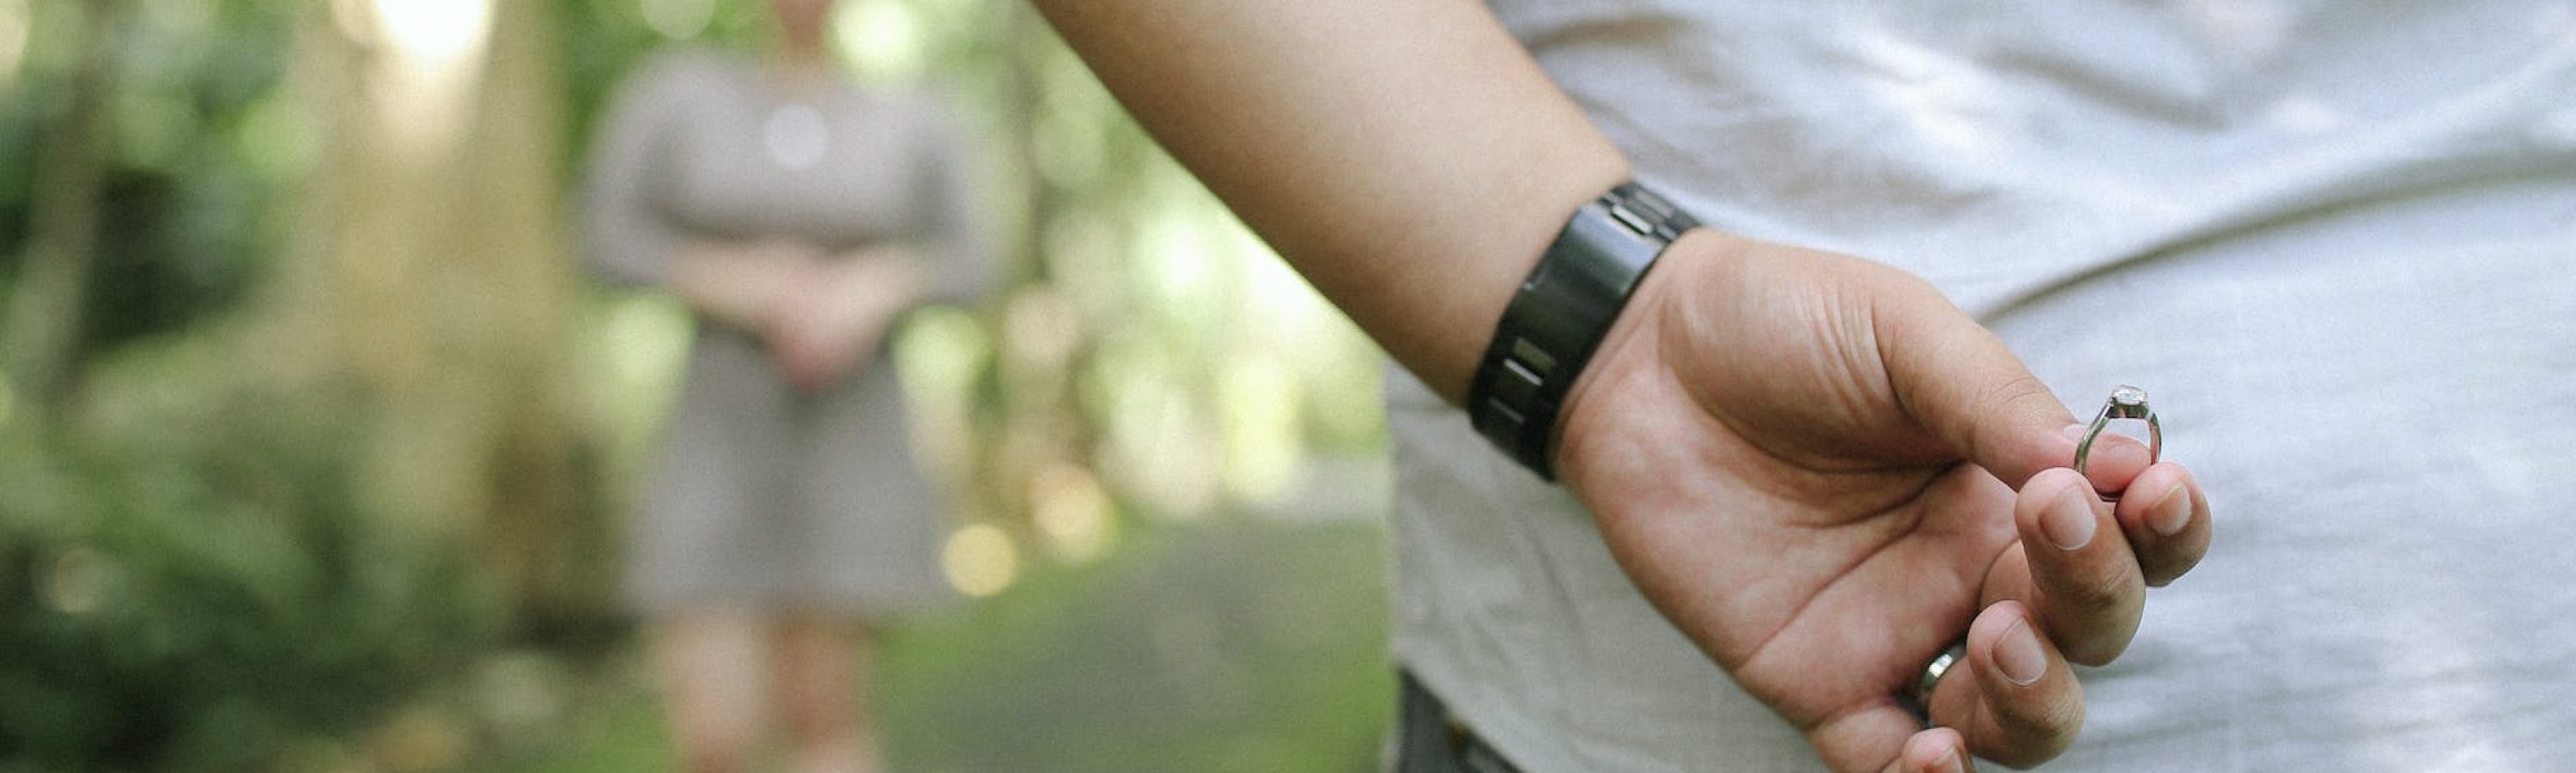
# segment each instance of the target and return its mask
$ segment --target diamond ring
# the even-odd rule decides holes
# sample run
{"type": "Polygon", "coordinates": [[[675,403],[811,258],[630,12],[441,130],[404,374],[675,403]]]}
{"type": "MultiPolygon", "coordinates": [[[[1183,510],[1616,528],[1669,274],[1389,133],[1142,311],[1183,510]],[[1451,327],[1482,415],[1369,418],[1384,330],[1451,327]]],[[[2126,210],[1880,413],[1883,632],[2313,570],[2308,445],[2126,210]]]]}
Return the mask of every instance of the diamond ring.
{"type": "Polygon", "coordinates": [[[2111,421],[2118,419],[2132,419],[2143,420],[2147,426],[2150,449],[2150,465],[2160,459],[2161,445],[2161,432],[2157,417],[2149,406],[2147,391],[2137,387],[2122,385],[2112,391],[2101,410],[2092,421],[2077,449],[2073,468],[2080,473],[2086,473],[2090,448],[2111,421]]]}

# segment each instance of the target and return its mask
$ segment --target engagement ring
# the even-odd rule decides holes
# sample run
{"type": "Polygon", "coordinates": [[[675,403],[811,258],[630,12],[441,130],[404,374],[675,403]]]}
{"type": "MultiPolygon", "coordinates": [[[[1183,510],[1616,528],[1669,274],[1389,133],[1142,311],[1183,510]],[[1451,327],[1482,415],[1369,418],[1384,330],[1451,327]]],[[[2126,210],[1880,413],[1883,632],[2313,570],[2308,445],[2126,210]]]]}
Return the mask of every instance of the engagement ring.
{"type": "Polygon", "coordinates": [[[2074,468],[2078,473],[2086,473],[2090,449],[2109,423],[2116,419],[2142,419],[2147,426],[2150,449],[2150,465],[2161,459],[2161,431],[2157,417],[2149,406],[2147,391],[2137,387],[2124,385],[2113,390],[2100,411],[2092,421],[2076,452],[2074,468]]]}

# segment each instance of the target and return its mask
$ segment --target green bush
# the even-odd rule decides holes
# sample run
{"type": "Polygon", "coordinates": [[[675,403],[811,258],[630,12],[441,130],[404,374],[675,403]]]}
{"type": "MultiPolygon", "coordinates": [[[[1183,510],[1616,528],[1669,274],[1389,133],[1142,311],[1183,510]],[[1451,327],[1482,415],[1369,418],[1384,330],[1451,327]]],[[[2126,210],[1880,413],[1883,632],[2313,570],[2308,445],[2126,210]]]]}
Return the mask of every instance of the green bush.
{"type": "Polygon", "coordinates": [[[206,385],[199,364],[148,377],[76,428],[22,406],[0,413],[0,770],[268,770],[287,766],[299,749],[362,732],[429,684],[455,676],[493,637],[498,607],[459,543],[365,513],[351,475],[361,414],[352,401],[206,385]]]}

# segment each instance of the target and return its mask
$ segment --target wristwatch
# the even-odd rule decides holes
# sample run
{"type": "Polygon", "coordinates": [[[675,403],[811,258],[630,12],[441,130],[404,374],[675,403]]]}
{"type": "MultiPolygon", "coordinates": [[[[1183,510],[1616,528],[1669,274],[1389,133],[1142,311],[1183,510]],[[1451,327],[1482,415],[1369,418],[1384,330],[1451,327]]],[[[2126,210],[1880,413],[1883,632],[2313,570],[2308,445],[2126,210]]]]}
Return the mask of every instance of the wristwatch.
{"type": "Polygon", "coordinates": [[[1576,211],[1508,304],[1469,388],[1468,409],[1474,429],[1543,479],[1554,481],[1548,450],[1551,432],[1564,398],[1642,278],[1669,245],[1698,222],[1670,202],[1633,181],[1619,185],[1576,211]]]}

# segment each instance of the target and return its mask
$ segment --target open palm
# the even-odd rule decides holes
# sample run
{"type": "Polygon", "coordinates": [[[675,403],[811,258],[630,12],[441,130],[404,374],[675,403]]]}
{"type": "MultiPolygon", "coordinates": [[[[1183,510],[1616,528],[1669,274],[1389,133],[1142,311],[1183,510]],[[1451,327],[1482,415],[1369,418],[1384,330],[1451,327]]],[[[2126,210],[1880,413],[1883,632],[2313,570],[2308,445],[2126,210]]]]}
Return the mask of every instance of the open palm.
{"type": "Polygon", "coordinates": [[[2137,628],[2145,587],[2171,581],[2206,552],[2209,517],[2197,485],[2179,465],[2151,462],[2140,444],[2106,436],[2093,452],[2089,482],[2069,468],[2076,442],[2067,410],[1993,337],[1920,280],[1864,260],[1695,232],[1674,245],[1616,324],[1567,404],[1560,427],[1557,469],[1594,514],[1621,567],[1655,606],[1746,689],[1801,729],[1836,770],[1939,770],[1957,747],[2009,765],[2037,764],[2063,751],[2082,722],[2082,695],[2067,663],[2101,664],[2117,656],[2137,628]],[[1966,635],[1967,658],[1931,699],[1932,720],[1948,728],[1923,732],[1893,698],[1938,652],[1966,635]],[[2139,492],[2114,505],[2096,500],[2095,489],[2139,492]]]}

